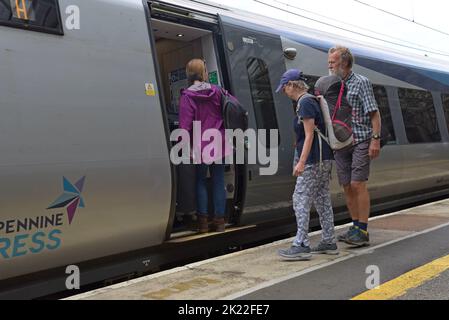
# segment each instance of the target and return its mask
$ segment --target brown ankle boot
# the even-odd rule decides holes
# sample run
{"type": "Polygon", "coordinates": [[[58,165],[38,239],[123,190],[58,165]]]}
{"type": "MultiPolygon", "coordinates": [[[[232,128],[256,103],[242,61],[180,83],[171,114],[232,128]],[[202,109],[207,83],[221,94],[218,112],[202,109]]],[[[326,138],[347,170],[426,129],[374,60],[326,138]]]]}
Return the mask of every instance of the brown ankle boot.
{"type": "Polygon", "coordinates": [[[225,232],[225,219],[223,218],[215,218],[214,221],[214,231],[217,232],[225,232]]]}
{"type": "Polygon", "coordinates": [[[198,218],[199,229],[199,233],[208,233],[209,231],[208,216],[199,215],[198,218]]]}

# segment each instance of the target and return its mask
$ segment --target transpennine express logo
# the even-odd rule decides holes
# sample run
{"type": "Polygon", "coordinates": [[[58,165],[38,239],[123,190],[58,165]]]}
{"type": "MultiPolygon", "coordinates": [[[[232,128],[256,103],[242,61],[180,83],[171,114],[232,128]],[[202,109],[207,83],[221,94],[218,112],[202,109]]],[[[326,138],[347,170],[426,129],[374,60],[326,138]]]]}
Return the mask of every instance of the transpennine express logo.
{"type": "Polygon", "coordinates": [[[63,193],[47,208],[48,210],[55,209],[66,208],[68,220],[64,219],[65,213],[56,211],[50,214],[31,217],[22,217],[17,219],[13,219],[2,221],[0,218],[0,262],[3,260],[13,259],[28,255],[37,254],[46,251],[53,251],[59,249],[63,243],[63,228],[67,220],[70,226],[73,221],[78,208],[84,208],[85,204],[81,195],[83,190],[86,177],[84,176],[73,185],[67,178],[63,177],[63,193]]]}
{"type": "Polygon", "coordinates": [[[71,224],[75,216],[77,208],[84,208],[85,204],[81,194],[83,190],[86,176],[84,176],[78,181],[73,185],[67,178],[63,177],[63,185],[64,193],[57,198],[47,209],[49,210],[51,209],[62,208],[66,207],[68,218],[69,224],[71,224]]]}

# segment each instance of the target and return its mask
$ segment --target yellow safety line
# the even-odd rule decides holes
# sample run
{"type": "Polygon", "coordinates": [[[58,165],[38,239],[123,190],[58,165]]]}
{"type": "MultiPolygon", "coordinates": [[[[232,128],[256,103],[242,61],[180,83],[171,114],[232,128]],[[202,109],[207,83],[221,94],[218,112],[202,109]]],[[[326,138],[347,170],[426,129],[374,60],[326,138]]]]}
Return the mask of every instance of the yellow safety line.
{"type": "Polygon", "coordinates": [[[415,288],[433,279],[448,269],[449,269],[449,254],[448,256],[438,259],[430,263],[406,273],[399,277],[383,284],[376,289],[373,289],[366,292],[351,299],[352,300],[389,300],[406,294],[408,290],[415,288]]]}

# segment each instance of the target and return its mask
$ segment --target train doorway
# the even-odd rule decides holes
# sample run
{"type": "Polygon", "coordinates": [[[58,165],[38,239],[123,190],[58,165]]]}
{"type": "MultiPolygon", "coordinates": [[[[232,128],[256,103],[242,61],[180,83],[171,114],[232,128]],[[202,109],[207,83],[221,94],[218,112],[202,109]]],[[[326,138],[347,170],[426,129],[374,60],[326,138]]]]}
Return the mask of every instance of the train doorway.
{"type": "MultiPolygon", "coordinates": [[[[222,72],[224,60],[220,59],[220,46],[221,42],[218,38],[218,26],[212,18],[207,17],[208,22],[197,20],[179,18],[179,10],[175,12],[169,10],[164,6],[162,11],[159,3],[150,4],[151,13],[150,26],[157,67],[159,71],[159,85],[168,127],[170,133],[179,127],[179,102],[181,90],[188,87],[185,67],[190,60],[196,58],[205,59],[210,84],[227,87],[226,74],[222,72]]],[[[176,200],[170,218],[167,234],[167,239],[191,235],[196,232],[197,228],[195,185],[195,165],[174,165],[175,183],[176,187],[174,191],[176,200]]],[[[228,224],[238,224],[240,212],[238,204],[243,197],[241,185],[242,176],[236,173],[237,166],[227,165],[225,171],[226,207],[226,220],[228,224]]],[[[212,184],[208,173],[209,215],[214,216],[213,207],[212,184]]]]}

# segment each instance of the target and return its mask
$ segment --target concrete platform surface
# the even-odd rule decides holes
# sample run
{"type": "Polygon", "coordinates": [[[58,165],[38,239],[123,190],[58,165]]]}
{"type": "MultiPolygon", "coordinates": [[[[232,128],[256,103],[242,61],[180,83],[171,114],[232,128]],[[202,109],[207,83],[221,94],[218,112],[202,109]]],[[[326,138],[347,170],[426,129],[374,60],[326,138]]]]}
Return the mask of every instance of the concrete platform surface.
{"type": "MultiPolygon", "coordinates": [[[[96,290],[68,298],[68,300],[86,299],[91,300],[137,300],[200,300],[235,299],[277,283],[301,276],[326,267],[335,264],[364,255],[370,255],[378,249],[421,234],[449,225],[449,199],[435,203],[429,204],[388,215],[374,218],[370,220],[370,230],[371,246],[360,249],[353,249],[346,244],[339,243],[340,256],[315,255],[311,261],[301,262],[286,262],[281,260],[277,253],[279,249],[288,248],[294,238],[284,240],[259,247],[196,263],[96,290]]],[[[311,235],[312,245],[320,242],[321,232],[316,232],[311,235]]],[[[345,233],[349,225],[336,227],[336,234],[345,233]]]]}

